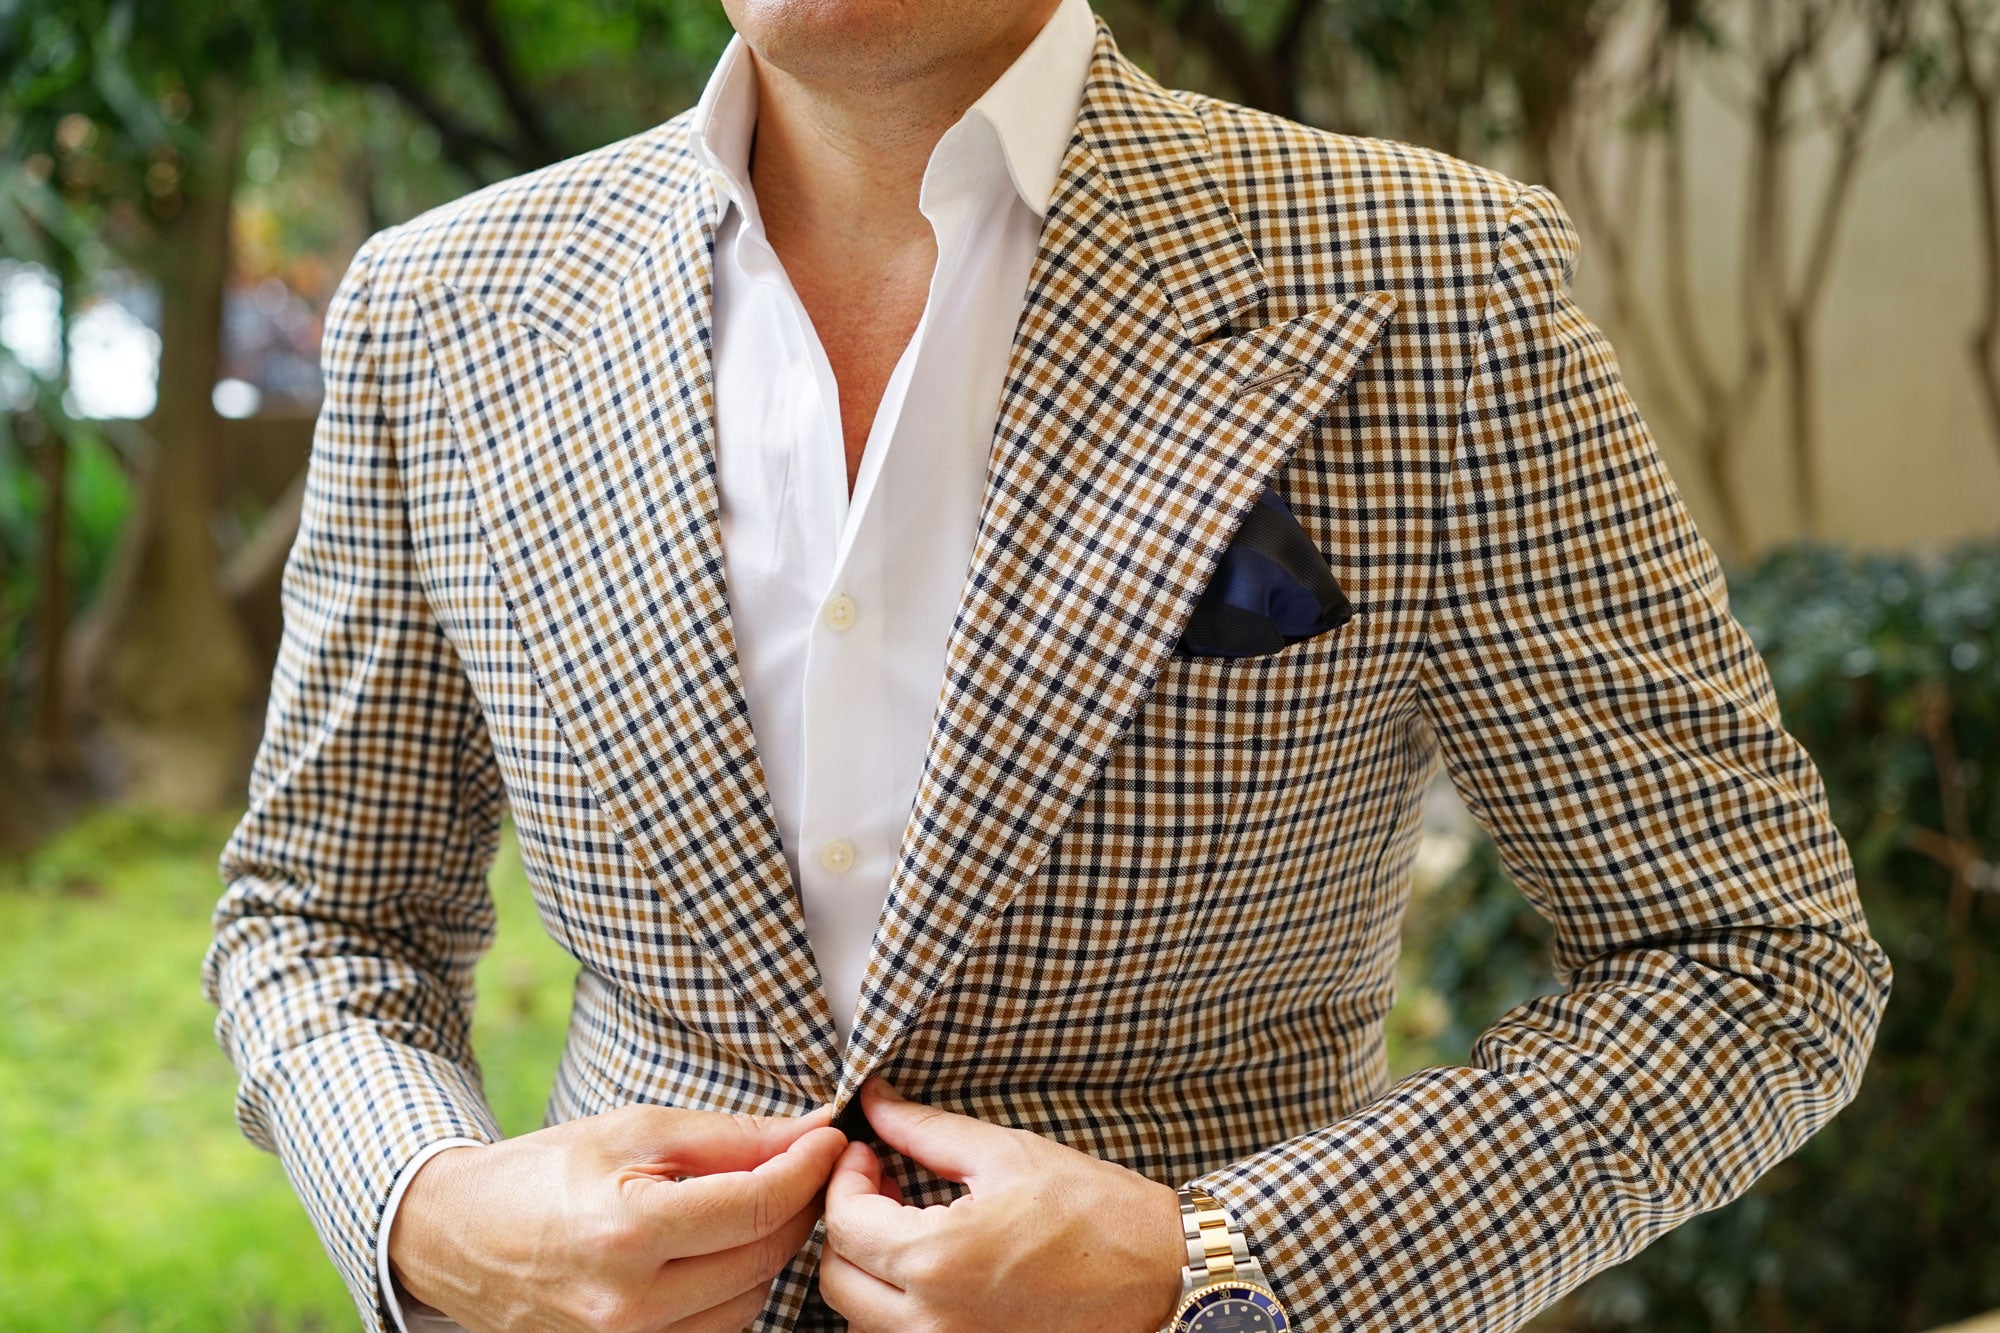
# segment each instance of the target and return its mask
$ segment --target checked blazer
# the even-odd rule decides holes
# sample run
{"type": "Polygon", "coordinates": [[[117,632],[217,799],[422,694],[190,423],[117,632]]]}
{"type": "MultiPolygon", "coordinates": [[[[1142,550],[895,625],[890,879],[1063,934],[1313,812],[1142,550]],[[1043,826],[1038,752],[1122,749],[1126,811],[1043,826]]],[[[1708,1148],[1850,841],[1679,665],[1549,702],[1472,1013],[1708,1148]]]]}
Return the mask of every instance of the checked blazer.
{"type": "MultiPolygon", "coordinates": [[[[1173,1184],[1199,1179],[1238,1218],[1303,1330],[1504,1330],[1688,1216],[1731,1199],[1832,1115],[1855,1091],[1890,982],[1812,762],[1782,725],[1770,682],[1601,335],[1570,298],[1578,235],[1550,191],[1418,146],[1328,133],[1156,82],[1127,59],[1100,18],[1085,92],[1020,313],[927,754],[849,1042],[838,1045],[764,788],[737,667],[717,525],[708,294],[718,198],[690,148],[686,117],[471,195],[372,237],[341,284],[325,335],[326,396],[284,591],[286,628],[247,812],[229,843],[205,985],[241,1079],[240,1124],[282,1162],[370,1325],[382,1321],[373,1247],[391,1181],[426,1142],[498,1136],[468,1039],[472,968],[493,930],[485,875],[509,809],[544,927],[580,964],[551,1122],[636,1102],[797,1114],[884,1072],[912,1097],[1056,1138],[1173,1184]],[[1441,764],[1554,934],[1560,991],[1494,1017],[1467,1064],[1389,1079],[1383,1041],[1426,784],[1441,764]],[[1342,626],[1259,657],[1185,657],[1171,649],[1241,518],[1272,483],[1328,560],[1356,610],[1342,626]]],[[[841,1328],[815,1290],[816,1241],[782,1274],[757,1329],[841,1328]]],[[[949,1199],[954,1187],[892,1158],[913,1203],[949,1199]]]]}

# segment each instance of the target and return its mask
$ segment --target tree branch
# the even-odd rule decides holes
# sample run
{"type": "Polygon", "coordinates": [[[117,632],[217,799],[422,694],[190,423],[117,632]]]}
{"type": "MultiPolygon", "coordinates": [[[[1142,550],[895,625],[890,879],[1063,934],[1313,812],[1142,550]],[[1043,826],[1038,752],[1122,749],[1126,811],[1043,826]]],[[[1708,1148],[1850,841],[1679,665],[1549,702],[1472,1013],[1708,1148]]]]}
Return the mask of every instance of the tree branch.
{"type": "Polygon", "coordinates": [[[531,168],[553,162],[563,155],[539,106],[527,92],[492,13],[489,0],[454,0],[453,10],[514,124],[518,143],[525,154],[523,165],[531,168]]]}
{"type": "Polygon", "coordinates": [[[328,57],[328,66],[344,79],[363,84],[379,84],[388,89],[409,109],[438,133],[443,155],[475,182],[483,183],[495,179],[482,159],[495,156],[511,166],[526,166],[533,155],[518,144],[505,143],[480,128],[457,119],[406,71],[370,64],[355,58],[350,52],[337,52],[328,57]]]}
{"type": "Polygon", "coordinates": [[[1253,47],[1237,24],[1223,13],[1214,0],[1191,0],[1173,22],[1182,37],[1203,50],[1246,103],[1291,119],[1297,119],[1296,89],[1283,77],[1274,61],[1253,47]]]}

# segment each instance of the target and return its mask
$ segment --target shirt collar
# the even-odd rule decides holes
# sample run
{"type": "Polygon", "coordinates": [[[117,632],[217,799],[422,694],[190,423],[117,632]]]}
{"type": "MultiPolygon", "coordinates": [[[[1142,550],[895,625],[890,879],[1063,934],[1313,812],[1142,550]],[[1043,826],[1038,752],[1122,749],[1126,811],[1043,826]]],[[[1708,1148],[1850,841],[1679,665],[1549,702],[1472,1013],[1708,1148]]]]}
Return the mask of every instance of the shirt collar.
{"type": "MultiPolygon", "coordinates": [[[[987,88],[952,129],[957,130],[976,114],[992,127],[1014,192],[1037,216],[1046,214],[1081,106],[1084,85],[1095,44],[1095,20],[1087,0],[1060,0],[1056,10],[1014,62],[987,88]]],[[[756,72],[746,42],[735,33],[719,59],[704,88],[691,121],[696,152],[717,177],[717,189],[754,221],[758,214],[748,178],[748,159],[757,106],[756,72]]]]}

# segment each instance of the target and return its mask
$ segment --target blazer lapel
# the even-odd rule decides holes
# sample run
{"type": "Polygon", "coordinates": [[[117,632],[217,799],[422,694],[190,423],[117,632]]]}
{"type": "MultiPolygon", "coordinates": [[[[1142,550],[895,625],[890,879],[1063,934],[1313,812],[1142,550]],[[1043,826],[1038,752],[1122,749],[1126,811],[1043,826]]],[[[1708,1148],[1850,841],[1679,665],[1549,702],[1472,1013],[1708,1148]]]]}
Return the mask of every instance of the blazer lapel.
{"type": "Polygon", "coordinates": [[[1262,322],[1267,281],[1214,180],[1200,119],[1117,52],[1102,18],[1081,112],[1047,217],[1007,373],[974,555],[948,645],[944,684],[917,796],[874,943],[837,1100],[844,1100],[879,1063],[984,928],[1037,871],[1140,706],[1237,525],[1318,418],[1349,383],[1388,323],[1397,302],[1388,291],[1364,292],[1276,325],[1262,322]]]}
{"type": "Polygon", "coordinates": [[[718,520],[710,350],[712,243],[721,203],[692,173],[692,157],[648,142],[625,174],[600,186],[571,237],[529,282],[514,319],[434,280],[417,293],[424,323],[498,571],[538,682],[604,814],[685,923],[794,1055],[792,1075],[822,1097],[830,1088],[839,1049],[754,746],[727,606],[718,520]]]}

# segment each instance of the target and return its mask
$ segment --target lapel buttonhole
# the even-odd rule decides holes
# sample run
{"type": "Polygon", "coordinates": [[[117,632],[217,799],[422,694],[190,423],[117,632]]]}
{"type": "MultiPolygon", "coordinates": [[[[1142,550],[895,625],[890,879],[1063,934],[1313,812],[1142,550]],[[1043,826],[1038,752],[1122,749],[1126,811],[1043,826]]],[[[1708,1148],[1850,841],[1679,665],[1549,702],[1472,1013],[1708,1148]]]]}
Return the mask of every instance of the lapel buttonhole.
{"type": "Polygon", "coordinates": [[[1287,363],[1272,371],[1240,382],[1237,389],[1238,394],[1251,392],[1263,388],[1294,378],[1304,370],[1305,366],[1299,363],[1287,363]]]}

